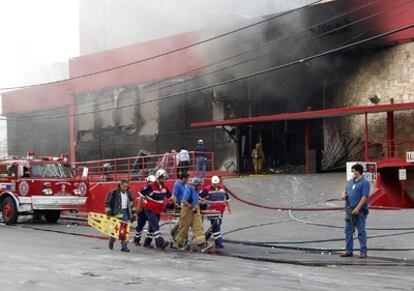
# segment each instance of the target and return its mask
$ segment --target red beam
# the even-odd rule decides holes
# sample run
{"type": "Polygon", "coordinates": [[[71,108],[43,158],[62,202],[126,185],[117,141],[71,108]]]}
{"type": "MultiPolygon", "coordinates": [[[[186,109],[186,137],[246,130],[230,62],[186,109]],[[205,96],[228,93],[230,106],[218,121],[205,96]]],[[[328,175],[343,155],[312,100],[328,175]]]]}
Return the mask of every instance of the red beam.
{"type": "Polygon", "coordinates": [[[201,122],[191,123],[191,127],[207,127],[229,125],[237,125],[264,122],[269,122],[291,120],[301,120],[312,119],[331,118],[345,116],[365,114],[382,112],[397,111],[414,109],[414,102],[409,103],[376,105],[350,107],[309,111],[290,113],[286,113],[271,115],[252,117],[240,118],[225,120],[201,122]]]}

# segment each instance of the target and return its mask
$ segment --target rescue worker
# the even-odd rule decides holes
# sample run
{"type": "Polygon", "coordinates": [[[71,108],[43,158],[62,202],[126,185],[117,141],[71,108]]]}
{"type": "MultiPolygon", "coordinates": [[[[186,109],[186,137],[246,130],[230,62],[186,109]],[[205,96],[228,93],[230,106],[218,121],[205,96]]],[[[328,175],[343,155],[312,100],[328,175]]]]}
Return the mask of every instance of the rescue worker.
{"type": "Polygon", "coordinates": [[[199,177],[200,178],[204,178],[205,176],[207,159],[206,155],[207,149],[202,139],[199,139],[195,148],[194,147],[196,163],[195,176],[199,177]],[[203,175],[199,175],[199,172],[201,168],[202,174],[203,175]]]}
{"type": "MultiPolygon", "coordinates": [[[[150,184],[155,182],[156,180],[155,176],[153,175],[149,175],[146,179],[147,182],[145,186],[138,192],[139,196],[138,198],[137,217],[137,225],[135,230],[136,230],[134,239],[134,243],[137,247],[141,245],[140,241],[141,241],[142,232],[148,219],[145,213],[145,211],[143,211],[143,205],[145,197],[142,193],[150,184]]],[[[148,246],[150,245],[152,241],[152,237],[150,232],[148,230],[146,239],[147,245],[144,246],[148,246]]]]}
{"type": "MultiPolygon", "coordinates": [[[[149,231],[155,241],[156,246],[164,250],[169,244],[169,242],[165,241],[162,235],[161,237],[159,224],[161,212],[164,210],[169,201],[173,199],[170,191],[166,188],[164,184],[168,176],[167,172],[162,169],[158,169],[155,175],[155,182],[151,183],[144,189],[141,192],[145,199],[143,204],[143,208],[147,217],[149,224],[148,232],[149,231]]],[[[144,242],[144,246],[150,246],[151,242],[149,237],[144,242]]]]}
{"type": "Polygon", "coordinates": [[[110,176],[111,170],[112,172],[112,167],[110,163],[104,163],[103,166],[103,174],[100,179],[103,182],[109,181],[113,181],[113,178],[111,174],[110,176]]]}
{"type": "Polygon", "coordinates": [[[230,198],[227,192],[223,186],[220,186],[220,178],[217,176],[212,176],[211,181],[211,185],[206,188],[201,192],[200,197],[203,199],[205,199],[209,210],[214,210],[222,213],[218,216],[209,218],[211,225],[210,229],[206,234],[206,241],[212,235],[214,239],[215,243],[215,248],[224,248],[223,244],[223,240],[221,230],[221,226],[224,212],[227,208],[228,212],[231,213],[230,202],[230,198]]]}
{"type": "MultiPolygon", "coordinates": [[[[129,180],[124,178],[120,180],[117,188],[112,190],[108,195],[105,202],[105,211],[106,215],[115,217],[124,221],[129,221],[135,211],[133,200],[133,196],[129,189],[129,180]]],[[[121,251],[126,252],[130,251],[127,246],[127,242],[123,240],[122,244],[121,251]]],[[[109,249],[113,249],[116,238],[111,237],[109,241],[109,249]]]]}
{"type": "Polygon", "coordinates": [[[170,154],[168,158],[167,163],[166,169],[168,169],[169,176],[175,178],[175,179],[178,178],[178,167],[177,169],[178,164],[177,155],[178,155],[175,149],[173,149],[170,154]]]}
{"type": "Polygon", "coordinates": [[[199,189],[202,183],[201,179],[197,177],[193,177],[190,182],[190,186],[185,190],[182,201],[182,207],[180,217],[180,223],[178,231],[176,238],[177,248],[178,251],[184,251],[185,249],[184,244],[187,238],[189,228],[191,227],[194,239],[196,243],[204,253],[208,248],[203,231],[203,227],[199,204],[200,200],[199,195],[199,189]]]}
{"type": "Polygon", "coordinates": [[[251,154],[252,160],[253,165],[255,173],[257,174],[262,172],[263,165],[265,160],[264,152],[263,152],[261,143],[257,143],[251,154]]]}
{"type": "MultiPolygon", "coordinates": [[[[181,209],[181,204],[184,193],[188,186],[187,184],[189,179],[189,176],[186,172],[185,174],[181,174],[181,176],[177,180],[174,185],[173,191],[173,195],[175,204],[175,211],[180,211],[181,209]]],[[[179,227],[179,219],[177,222],[171,230],[171,235],[173,239],[174,241],[179,227]]]]}
{"type": "Polygon", "coordinates": [[[188,171],[188,169],[190,165],[190,157],[188,152],[183,146],[180,151],[177,155],[178,166],[180,175],[186,175],[188,171]]]}
{"type": "Polygon", "coordinates": [[[362,176],[363,172],[363,166],[359,164],[354,164],[351,168],[354,177],[347,182],[346,188],[345,192],[342,193],[341,198],[346,201],[346,208],[349,209],[345,218],[345,229],[346,251],[339,256],[344,257],[353,257],[353,227],[355,226],[358,231],[358,238],[360,245],[360,251],[359,258],[367,258],[367,245],[366,222],[367,217],[369,212],[368,207],[368,197],[370,193],[370,183],[362,176]]]}

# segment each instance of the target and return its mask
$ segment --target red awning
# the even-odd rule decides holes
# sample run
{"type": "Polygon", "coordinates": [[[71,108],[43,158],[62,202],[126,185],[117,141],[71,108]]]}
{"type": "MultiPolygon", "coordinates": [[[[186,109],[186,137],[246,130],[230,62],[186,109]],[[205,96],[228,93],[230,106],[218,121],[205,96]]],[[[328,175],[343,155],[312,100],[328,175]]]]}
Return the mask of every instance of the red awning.
{"type": "Polygon", "coordinates": [[[376,113],[394,111],[398,111],[414,109],[414,102],[410,103],[396,104],[375,105],[351,107],[309,111],[290,113],[286,113],[271,115],[252,117],[240,118],[234,119],[191,123],[191,127],[209,127],[214,126],[237,125],[253,123],[282,121],[293,120],[306,120],[311,119],[332,118],[337,117],[363,114],[368,113],[376,113]]]}

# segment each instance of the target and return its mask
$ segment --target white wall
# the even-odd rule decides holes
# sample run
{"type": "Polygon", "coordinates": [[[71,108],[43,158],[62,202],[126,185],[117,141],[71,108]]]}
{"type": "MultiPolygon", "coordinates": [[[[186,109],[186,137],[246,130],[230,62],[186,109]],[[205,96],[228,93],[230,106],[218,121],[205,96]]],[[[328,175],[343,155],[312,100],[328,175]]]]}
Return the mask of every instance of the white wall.
{"type": "MultiPolygon", "coordinates": [[[[0,158],[3,156],[7,155],[7,122],[0,116],[0,158]]],[[[0,94],[0,114],[2,113],[2,98],[0,94]]]]}

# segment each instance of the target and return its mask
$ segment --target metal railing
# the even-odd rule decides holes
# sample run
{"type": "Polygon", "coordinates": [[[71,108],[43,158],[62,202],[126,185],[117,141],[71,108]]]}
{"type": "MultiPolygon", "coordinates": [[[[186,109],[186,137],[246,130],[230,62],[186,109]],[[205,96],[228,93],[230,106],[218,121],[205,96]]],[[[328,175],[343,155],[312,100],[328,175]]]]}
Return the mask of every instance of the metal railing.
{"type": "Polygon", "coordinates": [[[199,155],[203,155],[206,159],[206,172],[213,171],[215,168],[215,156],[214,152],[198,152],[190,151],[189,154],[190,158],[190,162],[188,166],[180,166],[178,162],[178,153],[169,153],[153,155],[144,155],[133,157],[120,158],[99,160],[76,162],[74,164],[76,168],[76,174],[81,176],[83,167],[89,168],[89,181],[117,181],[123,178],[128,178],[129,180],[142,181],[148,176],[154,174],[159,169],[165,169],[169,174],[169,179],[176,179],[179,173],[184,170],[191,175],[195,175],[196,165],[196,159],[199,155]]]}

